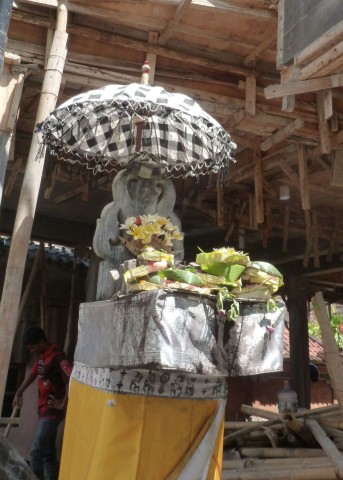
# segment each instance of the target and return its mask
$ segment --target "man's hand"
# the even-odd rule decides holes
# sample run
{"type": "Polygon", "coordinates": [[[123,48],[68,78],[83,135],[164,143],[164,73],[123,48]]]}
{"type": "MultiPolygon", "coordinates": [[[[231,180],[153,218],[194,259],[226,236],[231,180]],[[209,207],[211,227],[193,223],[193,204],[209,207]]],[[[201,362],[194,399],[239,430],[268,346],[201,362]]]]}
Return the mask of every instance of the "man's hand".
{"type": "Polygon", "coordinates": [[[17,392],[14,397],[12,405],[13,409],[16,407],[21,408],[23,404],[23,394],[19,392],[17,392]]]}
{"type": "Polygon", "coordinates": [[[65,401],[64,399],[60,400],[57,399],[51,395],[49,396],[48,405],[51,407],[57,410],[64,410],[66,405],[65,406],[65,401]]]}

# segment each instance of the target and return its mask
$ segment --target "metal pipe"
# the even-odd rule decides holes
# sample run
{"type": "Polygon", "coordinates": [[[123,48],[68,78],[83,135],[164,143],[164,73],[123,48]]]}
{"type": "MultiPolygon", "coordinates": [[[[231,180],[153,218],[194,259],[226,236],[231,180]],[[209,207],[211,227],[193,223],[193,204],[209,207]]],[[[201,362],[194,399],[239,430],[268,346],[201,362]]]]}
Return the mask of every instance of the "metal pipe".
{"type": "Polygon", "coordinates": [[[7,35],[8,29],[12,8],[13,0],[1,0],[0,15],[0,78],[3,71],[4,62],[5,50],[7,43],[7,35]]]}

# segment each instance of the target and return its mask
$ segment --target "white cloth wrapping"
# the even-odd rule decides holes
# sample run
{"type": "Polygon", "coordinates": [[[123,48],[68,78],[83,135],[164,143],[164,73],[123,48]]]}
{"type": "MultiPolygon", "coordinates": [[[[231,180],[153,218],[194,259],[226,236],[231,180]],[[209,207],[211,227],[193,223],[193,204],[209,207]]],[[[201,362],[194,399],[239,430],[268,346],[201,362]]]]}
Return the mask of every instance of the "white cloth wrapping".
{"type": "Polygon", "coordinates": [[[91,367],[165,369],[220,377],[249,375],[283,370],[283,333],[285,306],[279,301],[277,311],[268,314],[265,302],[251,301],[240,301],[240,315],[234,323],[217,317],[213,298],[180,292],[157,290],[127,296],[108,301],[85,303],[80,306],[78,341],[74,360],[91,367]]]}

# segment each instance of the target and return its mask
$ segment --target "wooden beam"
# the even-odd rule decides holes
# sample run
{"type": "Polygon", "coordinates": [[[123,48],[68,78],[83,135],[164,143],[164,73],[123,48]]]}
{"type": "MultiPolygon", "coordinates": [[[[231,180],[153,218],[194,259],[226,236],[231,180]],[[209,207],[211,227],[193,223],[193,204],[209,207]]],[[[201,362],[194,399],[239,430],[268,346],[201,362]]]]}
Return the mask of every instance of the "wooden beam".
{"type": "Polygon", "coordinates": [[[317,213],[314,211],[312,211],[312,233],[313,251],[314,267],[316,268],[320,268],[320,259],[319,251],[318,230],[318,224],[317,213]]]}
{"type": "Polygon", "coordinates": [[[265,213],[262,231],[262,247],[267,249],[269,237],[271,233],[272,229],[272,206],[271,201],[267,199],[265,202],[265,213]]]}
{"type": "MultiPolygon", "coordinates": [[[[224,72],[230,71],[231,74],[243,75],[245,76],[253,73],[251,69],[230,63],[221,62],[200,56],[190,50],[187,52],[183,52],[162,46],[158,45],[150,48],[151,53],[157,55],[184,62],[211,68],[215,70],[226,71],[224,72]]],[[[98,30],[94,28],[84,27],[71,24],[68,28],[68,32],[79,36],[98,41],[105,42],[110,45],[114,45],[132,49],[136,51],[146,52],[148,49],[147,42],[136,40],[108,32],[98,30]]]]}
{"type": "Polygon", "coordinates": [[[220,175],[218,175],[216,186],[217,200],[217,202],[216,207],[217,205],[216,214],[217,226],[222,227],[223,227],[225,222],[224,221],[224,190],[220,177],[220,175]]]}
{"type": "Polygon", "coordinates": [[[300,184],[301,202],[303,210],[310,210],[311,208],[309,181],[308,173],[307,162],[305,155],[305,147],[301,143],[298,147],[298,158],[299,176],[300,184]]]}
{"type": "Polygon", "coordinates": [[[249,222],[248,226],[253,230],[257,230],[258,229],[258,225],[256,219],[256,203],[254,195],[255,194],[249,193],[248,197],[249,201],[248,200],[249,210],[249,222]]]}
{"type": "Polygon", "coordinates": [[[300,181],[298,176],[290,166],[285,162],[283,158],[281,158],[280,163],[280,168],[287,176],[291,181],[294,186],[300,191],[300,181]]]}
{"type": "Polygon", "coordinates": [[[175,25],[181,19],[185,12],[190,6],[192,4],[192,0],[180,0],[180,3],[178,4],[175,12],[172,19],[169,21],[167,26],[161,35],[160,35],[158,43],[161,45],[165,45],[172,33],[175,25]]]}
{"type": "Polygon", "coordinates": [[[21,63],[21,59],[20,56],[8,51],[5,51],[4,54],[4,59],[5,63],[18,65],[21,63]]]}
{"type": "Polygon", "coordinates": [[[320,145],[322,154],[327,154],[331,153],[332,148],[331,146],[329,125],[326,116],[326,107],[325,103],[326,99],[325,96],[324,91],[320,91],[316,93],[317,114],[318,120],[318,125],[320,137],[320,145]]]}
{"type": "Polygon", "coordinates": [[[337,187],[343,187],[343,149],[338,149],[334,151],[333,155],[332,176],[331,174],[330,186],[337,187]]]}
{"type": "Polygon", "coordinates": [[[301,129],[304,125],[304,120],[298,117],[297,119],[275,133],[261,143],[261,150],[266,151],[284,140],[295,133],[297,130],[301,129]]]}
{"type": "Polygon", "coordinates": [[[256,77],[254,76],[250,76],[246,77],[246,82],[245,103],[245,108],[248,114],[254,116],[256,113],[256,77]]]}
{"type": "Polygon", "coordinates": [[[304,268],[307,268],[309,264],[310,255],[313,247],[312,228],[311,217],[310,210],[304,210],[305,227],[306,239],[306,244],[304,256],[303,260],[303,264],[304,268]]]}
{"type": "Polygon", "coordinates": [[[264,91],[266,99],[276,98],[288,95],[293,95],[306,93],[316,91],[324,90],[330,88],[337,88],[343,86],[343,74],[338,74],[325,77],[307,80],[297,81],[287,84],[275,85],[271,85],[265,88],[264,91]]]}
{"type": "Polygon", "coordinates": [[[257,144],[254,149],[253,155],[254,163],[254,172],[255,194],[256,216],[256,221],[258,225],[264,222],[264,216],[263,193],[263,180],[262,171],[261,152],[260,145],[257,144]]]}
{"type": "MultiPolygon", "coordinates": [[[[207,58],[204,52],[197,50],[193,50],[190,46],[187,52],[182,52],[177,49],[173,49],[159,45],[150,48],[151,53],[165,57],[193,64],[205,66],[218,70],[242,76],[250,75],[254,74],[254,69],[229,62],[223,62],[223,54],[220,59],[213,60],[213,52],[207,52],[207,58]]],[[[107,31],[103,31],[95,28],[77,25],[70,23],[68,27],[68,33],[75,35],[92,39],[114,45],[132,49],[136,51],[146,52],[149,48],[146,41],[133,39],[119,34],[114,34],[107,31]]],[[[37,16],[25,14],[25,21],[37,22],[37,16]]],[[[14,18],[22,15],[18,12],[13,12],[12,17],[14,18]]],[[[51,25],[50,20],[45,20],[46,26],[51,25]]],[[[150,26],[154,29],[155,24],[150,26]]]]}
{"type": "Polygon", "coordinates": [[[283,247],[283,252],[287,252],[288,250],[289,229],[290,211],[289,204],[285,204],[284,206],[284,210],[283,221],[284,221],[283,226],[282,236],[283,244],[282,249],[283,247]]]}
{"type": "Polygon", "coordinates": [[[266,50],[272,46],[273,46],[276,41],[277,37],[277,30],[274,25],[273,26],[272,30],[267,31],[266,35],[263,41],[244,59],[243,64],[246,66],[253,66],[261,55],[262,54],[264,54],[266,50]]]}
{"type": "MultiPolygon", "coordinates": [[[[334,135],[330,135],[330,141],[332,149],[335,149],[343,145],[343,129],[336,134],[334,135]]],[[[319,156],[321,155],[321,145],[320,145],[315,148],[307,153],[307,157],[312,160],[314,160],[319,156]]]]}
{"type": "Polygon", "coordinates": [[[25,78],[27,71],[27,67],[19,65],[21,66],[13,66],[11,69],[13,77],[16,82],[13,95],[12,100],[8,114],[7,121],[7,130],[12,131],[14,130],[18,115],[20,102],[22,94],[24,83],[25,78]]]}
{"type": "Polygon", "coordinates": [[[228,119],[225,124],[225,128],[229,129],[230,131],[231,132],[235,130],[243,121],[247,119],[249,115],[247,111],[244,109],[242,109],[235,113],[229,118],[228,119]]]}
{"type": "Polygon", "coordinates": [[[327,89],[322,91],[323,97],[324,116],[325,120],[329,120],[332,117],[333,113],[333,104],[332,93],[332,89],[327,89]]]}
{"type": "Polygon", "coordinates": [[[317,77],[321,76],[318,72],[322,70],[326,67],[330,66],[330,64],[336,61],[341,62],[341,57],[343,54],[343,41],[324,53],[319,57],[314,60],[309,64],[303,67],[300,72],[300,80],[305,80],[313,77],[317,77]]]}
{"type": "MultiPolygon", "coordinates": [[[[280,74],[281,78],[281,84],[284,84],[295,83],[293,82],[299,80],[298,76],[299,74],[298,69],[292,65],[288,67],[283,69],[280,74]]],[[[293,95],[286,95],[288,96],[283,96],[282,101],[282,111],[287,112],[293,112],[295,107],[295,96],[293,95]]]]}
{"type": "Polygon", "coordinates": [[[340,20],[339,22],[305,48],[298,54],[294,58],[294,64],[300,67],[308,63],[323,52],[327,51],[341,40],[343,39],[343,20],[340,20]]]}
{"type": "Polygon", "coordinates": [[[308,314],[307,283],[305,279],[295,273],[290,275],[287,281],[287,309],[289,313],[289,329],[290,351],[290,361],[291,387],[298,393],[298,403],[301,408],[310,408],[310,377],[308,372],[309,364],[308,314]]]}
{"type": "MultiPolygon", "coordinates": [[[[278,169],[283,162],[279,160],[284,156],[288,156],[293,158],[296,152],[297,144],[292,144],[285,147],[263,157],[262,160],[262,168],[264,173],[268,172],[275,169],[278,169]]],[[[239,167],[239,162],[233,166],[234,170],[230,174],[230,182],[240,183],[252,177],[254,170],[254,165],[253,161],[242,167],[239,167]]],[[[256,147],[254,145],[250,147],[252,150],[256,147]]],[[[296,162],[296,157],[294,157],[294,162],[296,162]]]]}
{"type": "Polygon", "coordinates": [[[339,129],[339,125],[338,112],[336,107],[332,106],[333,110],[332,115],[329,120],[329,124],[330,132],[336,133],[339,129]]]}
{"type": "MultiPolygon", "coordinates": [[[[154,83],[155,74],[156,66],[156,55],[151,53],[150,54],[149,50],[146,56],[146,59],[149,63],[150,68],[149,77],[149,83],[153,85],[154,83]]],[[[156,46],[158,42],[158,33],[153,31],[149,32],[148,40],[149,44],[153,46],[156,46]]]]}
{"type": "Polygon", "coordinates": [[[278,196],[278,193],[274,185],[265,178],[263,178],[263,188],[267,193],[270,197],[275,198],[278,196]]]}
{"type": "Polygon", "coordinates": [[[18,157],[16,161],[14,163],[13,168],[12,168],[8,179],[6,183],[6,186],[4,192],[4,196],[8,198],[11,194],[17,179],[18,174],[22,171],[22,167],[24,162],[24,160],[22,157],[18,157]]]}
{"type": "MultiPolygon", "coordinates": [[[[236,4],[227,1],[223,2],[222,0],[192,0],[192,8],[209,12],[213,9],[224,12],[233,12],[255,17],[268,19],[276,23],[277,19],[277,13],[271,9],[259,8],[241,7],[236,4]]],[[[24,3],[35,5],[38,5],[49,8],[53,7],[57,7],[57,0],[20,0],[24,3]]],[[[164,0],[165,4],[175,5],[179,5],[179,0],[164,0]]],[[[71,1],[68,5],[71,12],[74,12],[77,4],[72,2],[71,1]]],[[[137,4],[137,0],[124,0],[128,3],[137,4]]],[[[150,0],[150,3],[161,4],[160,0],[150,0]]],[[[104,9],[108,16],[112,9],[104,9]]],[[[86,14],[86,8],[83,14],[86,14]]]]}
{"type": "Polygon", "coordinates": [[[332,262],[334,253],[339,253],[340,239],[340,233],[339,216],[337,212],[335,212],[332,234],[329,242],[329,246],[326,259],[327,259],[327,262],[332,262]]]}
{"type": "MultiPolygon", "coordinates": [[[[67,192],[56,197],[54,201],[57,204],[63,203],[68,200],[77,196],[85,194],[84,193],[85,186],[81,184],[81,186],[75,188],[67,192]]],[[[107,176],[105,176],[95,180],[90,186],[91,189],[98,188],[105,185],[109,182],[112,181],[111,177],[107,176]]]]}

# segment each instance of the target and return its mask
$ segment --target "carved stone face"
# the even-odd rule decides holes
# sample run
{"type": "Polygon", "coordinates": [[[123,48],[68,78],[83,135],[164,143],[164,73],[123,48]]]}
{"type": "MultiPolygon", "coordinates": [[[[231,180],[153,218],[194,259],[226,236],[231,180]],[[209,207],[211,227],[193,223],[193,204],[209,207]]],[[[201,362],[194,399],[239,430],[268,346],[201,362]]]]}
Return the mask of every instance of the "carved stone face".
{"type": "Polygon", "coordinates": [[[128,184],[128,191],[131,198],[133,202],[137,207],[137,211],[144,213],[156,213],[158,203],[164,190],[165,185],[163,180],[149,179],[143,179],[138,177],[130,180],[128,184]]]}

